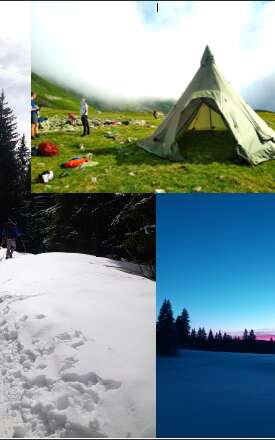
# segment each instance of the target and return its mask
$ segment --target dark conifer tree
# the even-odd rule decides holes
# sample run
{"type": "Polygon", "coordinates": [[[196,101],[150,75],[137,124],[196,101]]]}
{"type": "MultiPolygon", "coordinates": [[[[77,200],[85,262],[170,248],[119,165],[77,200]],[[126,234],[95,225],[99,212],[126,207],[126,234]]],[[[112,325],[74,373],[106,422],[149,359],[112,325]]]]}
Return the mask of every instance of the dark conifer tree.
{"type": "Polygon", "coordinates": [[[247,342],[248,338],[248,332],[246,328],[243,333],[243,341],[247,342]]]}
{"type": "Polygon", "coordinates": [[[27,147],[25,135],[22,135],[19,142],[18,146],[17,159],[18,179],[18,183],[20,183],[20,191],[22,195],[23,196],[27,194],[30,190],[30,165],[31,157],[29,148],[27,147]]]}
{"type": "Polygon", "coordinates": [[[201,330],[201,348],[204,349],[206,348],[207,342],[207,336],[204,326],[201,330]]]}
{"type": "Polygon", "coordinates": [[[200,326],[197,332],[197,340],[201,342],[202,338],[202,329],[200,326]]]}
{"type": "Polygon", "coordinates": [[[203,341],[206,341],[207,337],[207,336],[204,326],[201,331],[201,337],[203,341]]]}
{"type": "Polygon", "coordinates": [[[161,355],[170,356],[176,355],[178,351],[179,347],[179,342],[176,328],[173,316],[173,313],[170,301],[165,299],[161,307],[157,323],[156,332],[156,343],[157,353],[161,355]]]}
{"type": "Polygon", "coordinates": [[[184,308],[181,315],[178,316],[176,320],[176,326],[178,334],[180,346],[182,348],[187,347],[188,345],[190,334],[190,320],[189,315],[186,309],[184,308]]]}
{"type": "Polygon", "coordinates": [[[192,329],[190,336],[190,346],[192,347],[196,347],[197,338],[197,334],[195,329],[192,329]]]}
{"type": "Polygon", "coordinates": [[[8,209],[17,204],[18,196],[18,179],[17,156],[17,149],[18,137],[16,120],[13,112],[7,103],[3,90],[0,96],[0,203],[3,210],[3,206],[8,209]]]}
{"type": "Polygon", "coordinates": [[[249,334],[249,338],[248,336],[250,342],[252,342],[252,343],[256,341],[256,336],[253,329],[251,329],[249,334]]]}
{"type": "Polygon", "coordinates": [[[211,350],[214,346],[214,338],[212,330],[210,329],[208,334],[207,343],[208,346],[211,350]]]}
{"type": "Polygon", "coordinates": [[[249,341],[249,337],[247,329],[245,329],[243,333],[242,342],[242,351],[246,352],[248,349],[249,341]]]}
{"type": "Polygon", "coordinates": [[[221,331],[220,331],[216,333],[215,336],[215,346],[217,350],[220,350],[222,345],[222,335],[221,331]]]}

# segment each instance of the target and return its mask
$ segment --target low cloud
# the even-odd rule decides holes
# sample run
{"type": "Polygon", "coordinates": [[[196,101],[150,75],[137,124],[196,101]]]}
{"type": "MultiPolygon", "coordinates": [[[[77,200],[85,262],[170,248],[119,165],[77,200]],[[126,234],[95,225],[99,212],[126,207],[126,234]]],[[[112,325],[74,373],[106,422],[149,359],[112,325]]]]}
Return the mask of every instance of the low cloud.
{"type": "Polygon", "coordinates": [[[248,86],[244,91],[244,95],[253,107],[257,109],[267,109],[275,111],[275,71],[267,76],[263,78],[256,81],[248,86]]]}
{"type": "MultiPolygon", "coordinates": [[[[87,95],[94,95],[109,99],[178,98],[197,70],[205,45],[209,44],[222,71],[234,87],[242,94],[246,93],[247,87],[267,76],[274,76],[275,68],[275,60],[273,56],[272,39],[275,16],[275,2],[214,2],[159,2],[159,12],[156,11],[156,2],[113,1],[101,2],[54,2],[34,1],[33,5],[32,24],[32,71],[87,95]]],[[[265,105],[270,106],[275,94],[275,90],[269,90],[271,84],[267,82],[262,94],[270,97],[265,105]]],[[[247,98],[252,104],[257,96],[252,92],[247,93],[247,98]]]]}
{"type": "Polygon", "coordinates": [[[30,46],[31,24],[31,9],[29,1],[17,1],[11,2],[3,0],[0,4],[1,23],[0,34],[0,45],[1,49],[0,56],[0,88],[4,90],[6,97],[16,116],[18,124],[18,130],[20,134],[25,133],[29,141],[30,133],[30,113],[29,108],[30,94],[31,50],[30,46]]]}

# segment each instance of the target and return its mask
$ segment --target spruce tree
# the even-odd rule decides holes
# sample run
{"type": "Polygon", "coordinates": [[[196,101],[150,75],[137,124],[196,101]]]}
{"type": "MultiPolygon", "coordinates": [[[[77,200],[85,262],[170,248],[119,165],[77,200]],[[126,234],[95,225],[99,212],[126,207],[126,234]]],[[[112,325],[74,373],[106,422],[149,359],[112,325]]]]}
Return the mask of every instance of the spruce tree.
{"type": "Polygon", "coordinates": [[[196,347],[197,341],[197,334],[195,329],[192,329],[190,336],[190,346],[192,347],[196,347]]]}
{"type": "Polygon", "coordinates": [[[205,330],[204,327],[201,330],[201,348],[204,349],[205,349],[205,348],[207,344],[207,335],[205,330]]]}
{"type": "Polygon", "coordinates": [[[0,198],[1,206],[7,208],[16,205],[18,200],[18,179],[17,156],[17,149],[18,137],[16,120],[13,112],[7,103],[3,90],[0,96],[0,171],[0,198]]]}
{"type": "Polygon", "coordinates": [[[215,346],[217,350],[220,350],[222,347],[222,335],[221,331],[220,331],[216,333],[215,336],[215,346]]]}
{"type": "Polygon", "coordinates": [[[245,329],[243,333],[242,342],[242,349],[244,352],[248,351],[249,347],[249,335],[247,329],[245,329]]]}
{"type": "Polygon", "coordinates": [[[201,335],[202,341],[206,341],[207,337],[206,330],[205,332],[204,326],[201,331],[201,335]]]}
{"type": "Polygon", "coordinates": [[[188,346],[189,339],[190,335],[190,320],[189,315],[186,309],[184,308],[181,315],[178,316],[176,320],[176,326],[178,334],[180,346],[182,348],[188,346]]]}
{"type": "Polygon", "coordinates": [[[208,346],[210,349],[213,348],[214,344],[214,338],[212,330],[210,328],[208,335],[207,342],[208,346]]]}
{"type": "Polygon", "coordinates": [[[256,341],[256,336],[253,330],[254,329],[251,329],[249,335],[249,341],[253,343],[254,342],[256,341]]]}
{"type": "Polygon", "coordinates": [[[23,134],[19,142],[17,154],[17,162],[18,178],[20,185],[20,191],[22,195],[23,196],[27,194],[30,189],[30,163],[31,159],[30,150],[27,146],[26,142],[26,138],[24,134],[23,134]]]}
{"type": "Polygon", "coordinates": [[[173,313],[170,301],[165,299],[161,307],[157,323],[156,332],[156,343],[157,353],[161,355],[172,356],[177,354],[179,347],[179,342],[176,328],[173,316],[173,313]]]}
{"type": "Polygon", "coordinates": [[[246,341],[248,340],[248,332],[246,328],[243,333],[243,340],[246,341]]]}

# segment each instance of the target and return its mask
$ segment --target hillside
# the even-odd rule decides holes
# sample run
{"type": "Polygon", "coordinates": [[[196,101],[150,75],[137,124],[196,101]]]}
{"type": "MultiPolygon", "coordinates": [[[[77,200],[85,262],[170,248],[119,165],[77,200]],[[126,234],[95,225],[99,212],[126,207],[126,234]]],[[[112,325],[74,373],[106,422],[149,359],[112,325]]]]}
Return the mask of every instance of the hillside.
{"type": "Polygon", "coordinates": [[[0,296],[0,436],[39,438],[124,437],[155,437],[155,330],[154,324],[155,308],[155,283],[136,274],[134,266],[112,260],[83,254],[57,253],[35,254],[16,254],[14,259],[1,262],[0,284],[5,287],[0,296]]]}
{"type": "Polygon", "coordinates": [[[42,106],[57,109],[64,109],[74,111],[79,111],[79,97],[71,91],[67,90],[44,79],[32,72],[32,91],[36,92],[38,96],[37,100],[38,104],[42,106]]]}
{"type": "MultiPolygon", "coordinates": [[[[79,109],[79,100],[83,96],[73,91],[66,89],[49,81],[34,73],[32,73],[32,90],[38,94],[38,101],[43,103],[45,107],[78,111],[79,109]]],[[[175,101],[167,99],[168,100],[160,99],[158,100],[146,99],[130,102],[110,102],[94,95],[92,96],[86,96],[90,106],[98,110],[103,111],[115,112],[119,111],[126,112],[143,112],[152,111],[155,109],[167,114],[174,102],[175,101]]]]}
{"type": "Polygon", "coordinates": [[[274,395],[275,391],[274,374],[275,355],[269,355],[226,353],[222,353],[203,351],[182,350],[178,356],[173,358],[158,358],[157,363],[157,437],[178,438],[273,438],[275,429],[274,412],[274,395]]]}

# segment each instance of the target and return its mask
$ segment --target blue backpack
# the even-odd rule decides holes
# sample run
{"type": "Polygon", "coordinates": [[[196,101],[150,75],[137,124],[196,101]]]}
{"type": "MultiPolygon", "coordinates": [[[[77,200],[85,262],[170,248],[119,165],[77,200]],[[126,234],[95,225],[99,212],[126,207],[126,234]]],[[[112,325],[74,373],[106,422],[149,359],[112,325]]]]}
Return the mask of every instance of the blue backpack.
{"type": "Polygon", "coordinates": [[[3,229],[2,235],[6,236],[6,238],[11,238],[16,239],[22,235],[22,234],[20,230],[17,225],[11,225],[13,224],[9,225],[8,225],[4,228],[3,229]]]}

